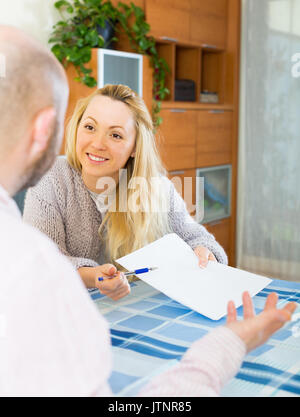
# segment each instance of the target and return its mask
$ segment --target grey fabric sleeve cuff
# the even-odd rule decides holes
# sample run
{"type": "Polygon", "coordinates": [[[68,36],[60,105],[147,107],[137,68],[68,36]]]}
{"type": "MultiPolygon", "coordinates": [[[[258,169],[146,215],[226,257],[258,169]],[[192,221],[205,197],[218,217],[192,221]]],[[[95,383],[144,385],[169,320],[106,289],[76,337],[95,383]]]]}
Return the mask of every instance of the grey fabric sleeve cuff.
{"type": "Polygon", "coordinates": [[[72,257],[68,256],[68,258],[72,264],[75,268],[77,270],[82,267],[96,267],[100,265],[96,262],[90,259],[84,258],[72,257]]]}
{"type": "Polygon", "coordinates": [[[187,242],[189,246],[193,249],[194,249],[199,246],[203,246],[210,250],[214,255],[219,263],[221,263],[227,265],[228,263],[228,258],[223,248],[219,245],[217,241],[211,241],[207,239],[204,240],[198,237],[194,239],[187,242]]]}

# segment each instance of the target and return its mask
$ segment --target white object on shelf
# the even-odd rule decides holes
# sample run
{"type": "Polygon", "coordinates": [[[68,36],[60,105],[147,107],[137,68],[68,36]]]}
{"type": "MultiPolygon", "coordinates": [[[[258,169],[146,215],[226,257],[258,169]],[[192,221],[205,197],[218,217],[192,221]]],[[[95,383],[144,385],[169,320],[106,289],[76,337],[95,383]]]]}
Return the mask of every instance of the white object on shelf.
{"type": "Polygon", "coordinates": [[[128,86],[133,90],[142,98],[143,92],[143,56],[139,54],[99,48],[98,51],[98,88],[102,88],[106,84],[123,84],[128,86]]]}

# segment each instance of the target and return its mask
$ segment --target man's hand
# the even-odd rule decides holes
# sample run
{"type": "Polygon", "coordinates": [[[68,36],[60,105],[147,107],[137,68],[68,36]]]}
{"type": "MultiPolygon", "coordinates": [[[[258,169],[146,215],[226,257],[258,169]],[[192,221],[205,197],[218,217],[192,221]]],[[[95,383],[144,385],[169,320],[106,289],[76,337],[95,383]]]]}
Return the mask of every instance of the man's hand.
{"type": "Polygon", "coordinates": [[[199,262],[199,266],[203,268],[207,267],[208,261],[217,261],[213,253],[208,249],[202,246],[199,246],[194,249],[194,253],[197,255],[199,262]]]}
{"type": "Polygon", "coordinates": [[[115,266],[111,264],[106,264],[93,268],[95,271],[95,286],[99,289],[100,293],[105,295],[116,301],[122,298],[130,293],[130,286],[126,277],[122,272],[118,272],[115,266]],[[99,276],[105,279],[102,281],[98,281],[99,276]]]}
{"type": "Polygon", "coordinates": [[[297,306],[296,303],[291,302],[285,305],[281,310],[276,307],[278,296],[276,293],[271,293],[267,298],[263,312],[256,316],[253,306],[252,300],[248,292],[243,292],[243,308],[244,320],[240,321],[237,321],[237,315],[234,303],[230,301],[227,308],[228,313],[226,326],[239,336],[244,342],[248,352],[265,343],[271,335],[281,328],[287,321],[291,320],[292,315],[297,306]]]}

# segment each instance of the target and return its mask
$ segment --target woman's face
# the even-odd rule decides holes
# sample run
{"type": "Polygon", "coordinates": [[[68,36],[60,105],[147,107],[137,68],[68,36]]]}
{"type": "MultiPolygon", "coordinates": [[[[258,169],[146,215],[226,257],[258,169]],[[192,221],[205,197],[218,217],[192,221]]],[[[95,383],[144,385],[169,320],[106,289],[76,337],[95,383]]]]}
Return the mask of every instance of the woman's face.
{"type": "Polygon", "coordinates": [[[132,113],[125,103],[104,96],[98,95],[93,98],[87,107],[78,126],[76,145],[76,154],[82,166],[82,177],[87,187],[93,191],[97,191],[96,186],[97,180],[102,177],[111,177],[118,181],[119,173],[119,169],[124,168],[129,158],[134,156],[136,131],[134,118],[132,113]]]}

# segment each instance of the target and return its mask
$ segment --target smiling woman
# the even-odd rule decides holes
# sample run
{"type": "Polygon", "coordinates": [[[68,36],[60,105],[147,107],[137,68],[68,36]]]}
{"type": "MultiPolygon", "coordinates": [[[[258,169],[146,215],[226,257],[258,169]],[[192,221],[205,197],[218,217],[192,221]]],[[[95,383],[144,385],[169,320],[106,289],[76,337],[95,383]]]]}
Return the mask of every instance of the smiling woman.
{"type": "Polygon", "coordinates": [[[118,101],[114,101],[108,97],[100,95],[95,95],[88,105],[82,117],[78,126],[76,146],[76,154],[81,167],[82,177],[84,182],[89,189],[95,192],[100,192],[97,189],[97,182],[100,177],[108,176],[118,180],[119,170],[125,166],[129,158],[134,156],[136,130],[133,115],[127,106],[123,103],[118,101]]]}
{"type": "Polygon", "coordinates": [[[24,219],[44,232],[57,243],[60,249],[72,262],[77,269],[87,287],[98,287],[100,291],[114,299],[121,298],[129,292],[129,286],[122,273],[115,278],[99,282],[97,278],[104,275],[111,276],[118,271],[113,265],[100,266],[105,262],[113,262],[120,257],[140,248],[170,232],[176,233],[191,246],[203,267],[211,259],[227,264],[227,256],[222,248],[202,225],[195,222],[189,215],[184,202],[166,176],[156,148],[152,119],[142,99],[126,86],[120,85],[108,85],[79,101],[68,124],[66,142],[66,158],[59,158],[53,167],[37,186],[28,191],[25,202],[24,219]]]}

